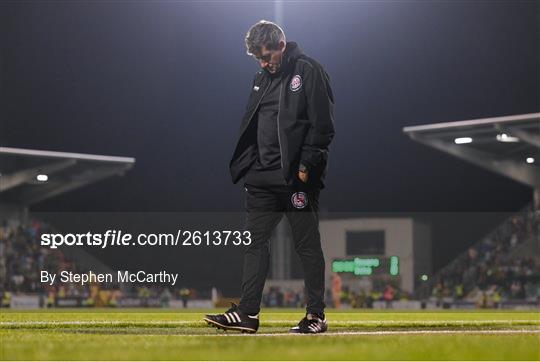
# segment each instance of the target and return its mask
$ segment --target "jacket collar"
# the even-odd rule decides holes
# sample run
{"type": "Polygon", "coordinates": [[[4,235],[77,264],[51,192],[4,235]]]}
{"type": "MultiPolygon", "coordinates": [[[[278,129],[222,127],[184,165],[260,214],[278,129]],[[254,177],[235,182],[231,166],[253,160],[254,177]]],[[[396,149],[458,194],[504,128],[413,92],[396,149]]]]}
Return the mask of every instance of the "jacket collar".
{"type": "Polygon", "coordinates": [[[290,41],[292,42],[287,42],[286,48],[284,54],[284,64],[281,66],[285,66],[283,70],[291,70],[292,66],[296,63],[296,61],[303,53],[302,51],[296,42],[290,41]]]}
{"type": "Polygon", "coordinates": [[[272,74],[265,70],[265,74],[270,77],[286,75],[293,69],[297,59],[304,54],[296,42],[291,41],[286,43],[286,47],[283,56],[282,64],[278,73],[272,74]]]}

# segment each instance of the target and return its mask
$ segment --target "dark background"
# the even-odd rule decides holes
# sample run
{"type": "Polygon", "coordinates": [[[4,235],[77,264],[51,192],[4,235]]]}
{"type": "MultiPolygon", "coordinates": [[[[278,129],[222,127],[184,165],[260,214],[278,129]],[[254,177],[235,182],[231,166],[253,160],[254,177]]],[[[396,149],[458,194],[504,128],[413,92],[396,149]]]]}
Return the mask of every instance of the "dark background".
{"type": "MultiPolygon", "coordinates": [[[[281,16],[274,2],[177,2],[1,1],[0,6],[0,145],[15,147],[136,157],[136,166],[122,178],[112,178],[51,199],[33,207],[32,211],[242,211],[244,202],[243,188],[230,182],[228,165],[253,77],[259,65],[245,54],[243,39],[248,28],[259,19],[280,20],[288,39],[298,42],[304,52],[320,61],[329,73],[336,101],[335,110],[336,136],[331,148],[327,188],[321,193],[322,212],[502,212],[519,210],[531,200],[531,189],[412,141],[402,132],[403,126],[536,112],[540,110],[540,7],[537,1],[373,2],[284,2],[281,16]]],[[[455,243],[436,243],[433,250],[436,268],[476,239],[461,236],[455,243]]],[[[451,226],[443,221],[440,235],[469,225],[451,226]]],[[[491,223],[473,235],[489,231],[491,223]]]]}

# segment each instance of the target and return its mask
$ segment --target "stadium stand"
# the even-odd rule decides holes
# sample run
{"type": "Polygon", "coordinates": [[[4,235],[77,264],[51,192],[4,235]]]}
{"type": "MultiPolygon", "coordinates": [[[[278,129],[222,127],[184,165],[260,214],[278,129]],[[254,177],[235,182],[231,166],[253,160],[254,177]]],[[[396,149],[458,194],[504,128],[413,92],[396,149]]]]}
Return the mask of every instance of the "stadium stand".
{"type": "Polygon", "coordinates": [[[512,216],[438,272],[429,283],[418,290],[416,297],[421,298],[428,298],[440,305],[463,302],[474,303],[481,307],[499,307],[510,302],[533,303],[540,303],[540,260],[537,252],[538,248],[540,231],[540,211],[528,207],[520,213],[512,216]]]}
{"type": "Polygon", "coordinates": [[[26,300],[33,300],[39,295],[39,305],[57,305],[60,300],[69,301],[68,305],[88,301],[91,294],[99,292],[94,288],[82,287],[67,283],[54,288],[44,286],[39,281],[39,270],[48,270],[52,272],[66,270],[74,272],[88,270],[89,259],[94,269],[109,269],[80,249],[64,250],[41,248],[39,241],[40,233],[52,230],[50,225],[40,220],[32,220],[29,215],[29,209],[31,205],[112,176],[123,175],[136,163],[134,158],[5,147],[0,148],[0,290],[2,297],[2,307],[9,307],[13,298],[20,297],[26,300]]]}
{"type": "Polygon", "coordinates": [[[437,273],[430,283],[426,283],[415,292],[417,298],[434,300],[437,305],[450,306],[451,303],[474,303],[479,307],[494,307],[509,306],[513,303],[536,304],[540,303],[540,169],[540,113],[525,114],[406,127],[403,130],[411,139],[528,186],[533,190],[533,203],[517,214],[511,217],[437,273]]]}

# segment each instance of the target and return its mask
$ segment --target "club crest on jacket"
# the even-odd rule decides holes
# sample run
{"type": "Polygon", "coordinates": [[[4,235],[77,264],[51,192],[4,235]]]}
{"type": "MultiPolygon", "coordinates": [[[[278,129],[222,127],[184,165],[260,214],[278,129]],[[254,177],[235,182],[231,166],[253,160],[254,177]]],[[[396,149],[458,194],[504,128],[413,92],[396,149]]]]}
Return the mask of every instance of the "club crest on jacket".
{"type": "Polygon", "coordinates": [[[297,91],[301,88],[302,84],[302,79],[300,75],[295,75],[292,79],[290,83],[290,88],[293,92],[297,91]]]}

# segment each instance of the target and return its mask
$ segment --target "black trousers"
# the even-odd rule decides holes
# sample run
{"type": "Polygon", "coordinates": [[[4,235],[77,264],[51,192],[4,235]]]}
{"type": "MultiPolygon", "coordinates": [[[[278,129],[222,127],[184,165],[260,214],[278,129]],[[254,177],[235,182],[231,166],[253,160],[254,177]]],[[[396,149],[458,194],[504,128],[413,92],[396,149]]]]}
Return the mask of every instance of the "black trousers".
{"type": "Polygon", "coordinates": [[[302,187],[282,186],[256,186],[245,184],[246,190],[246,230],[250,230],[252,243],[245,249],[242,284],[242,295],[239,305],[240,310],[249,314],[255,314],[259,313],[263,290],[269,267],[269,240],[273,230],[285,214],[291,226],[295,250],[299,256],[303,267],[307,300],[307,313],[322,313],[325,307],[324,300],[324,273],[325,265],[318,226],[318,207],[319,189],[310,189],[302,187]]]}

